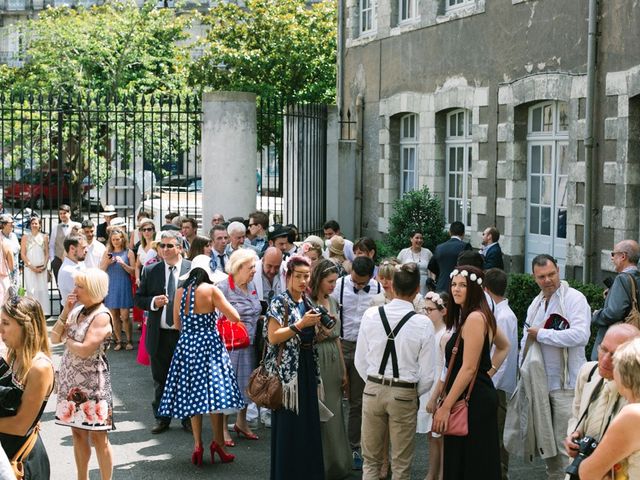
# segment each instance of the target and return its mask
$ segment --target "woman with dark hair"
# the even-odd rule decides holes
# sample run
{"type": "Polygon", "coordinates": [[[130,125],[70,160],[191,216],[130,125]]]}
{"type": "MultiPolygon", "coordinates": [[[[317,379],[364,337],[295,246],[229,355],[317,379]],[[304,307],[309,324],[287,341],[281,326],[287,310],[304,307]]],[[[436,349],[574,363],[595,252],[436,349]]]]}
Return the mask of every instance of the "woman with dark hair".
{"type": "Polygon", "coordinates": [[[331,260],[323,259],[317,263],[312,272],[310,282],[311,293],[310,297],[313,304],[323,306],[336,323],[331,332],[318,325],[316,340],[320,373],[324,390],[324,404],[335,415],[326,422],[321,423],[321,429],[325,477],[329,479],[341,479],[346,477],[350,474],[352,461],[342,408],[343,391],[348,391],[346,370],[340,342],[340,332],[341,328],[337,301],[330,296],[335,287],[338,276],[338,268],[331,260]]]}
{"type": "Polygon", "coordinates": [[[211,252],[211,242],[210,238],[198,235],[191,242],[189,249],[188,259],[193,260],[196,256],[201,255],[205,255],[210,256],[211,252]]]}
{"type": "Polygon", "coordinates": [[[468,480],[478,478],[478,472],[482,472],[483,479],[501,479],[501,471],[497,421],[497,394],[491,379],[508,354],[509,342],[501,331],[497,329],[495,318],[489,307],[482,287],[483,273],[480,269],[466,265],[456,267],[452,272],[449,293],[452,300],[447,311],[445,325],[454,332],[446,345],[446,356],[447,380],[439,382],[438,388],[445,398],[434,413],[432,431],[445,434],[444,443],[443,477],[448,480],[468,480]],[[466,397],[468,390],[471,391],[468,410],[468,436],[446,435],[451,409],[456,402],[466,397]],[[490,354],[492,344],[496,347],[492,358],[490,354]]]}
{"type": "Polygon", "coordinates": [[[49,296],[47,265],[49,261],[49,237],[41,231],[41,224],[40,217],[32,215],[29,221],[30,231],[23,234],[21,241],[21,258],[24,263],[24,284],[28,294],[39,301],[43,309],[45,316],[50,316],[51,304],[49,296]]]}
{"type": "Polygon", "coordinates": [[[54,384],[54,370],[52,365],[45,318],[40,304],[32,298],[18,296],[9,288],[9,298],[5,299],[1,312],[0,333],[8,349],[5,363],[4,359],[0,360],[4,370],[8,366],[6,375],[11,375],[11,386],[21,391],[21,401],[14,416],[0,417],[0,444],[10,461],[33,434],[36,436],[35,446],[22,458],[26,480],[48,480],[50,476],[50,466],[48,456],[39,434],[38,422],[43,413],[54,384]]]}
{"type": "Polygon", "coordinates": [[[171,363],[158,413],[162,417],[190,418],[194,440],[194,449],[191,460],[194,465],[201,466],[203,459],[202,428],[202,414],[210,414],[215,439],[210,445],[211,460],[214,464],[214,454],[218,454],[222,463],[232,462],[236,456],[224,452],[223,415],[233,413],[245,407],[228,353],[216,327],[216,308],[232,322],[240,322],[240,315],[213,283],[216,276],[209,266],[210,257],[201,254],[192,260],[190,272],[178,278],[185,283],[176,290],[174,305],[174,324],[181,332],[171,363]]]}
{"type": "Polygon", "coordinates": [[[271,480],[298,480],[302,478],[309,480],[321,480],[325,478],[324,472],[318,397],[322,387],[317,360],[318,354],[314,339],[321,316],[312,310],[304,298],[309,282],[311,269],[309,259],[295,254],[288,260],[286,276],[287,290],[273,299],[267,313],[266,334],[268,342],[264,363],[268,372],[279,376],[282,384],[282,407],[273,411],[271,441],[271,480]]]}
{"type": "Polygon", "coordinates": [[[428,268],[427,268],[433,254],[429,249],[423,247],[424,238],[422,232],[418,230],[413,230],[410,235],[410,240],[411,246],[401,250],[398,254],[398,259],[403,264],[411,262],[416,263],[419,268],[421,277],[420,284],[420,293],[424,296],[427,291],[427,287],[426,282],[429,277],[428,268]]]}

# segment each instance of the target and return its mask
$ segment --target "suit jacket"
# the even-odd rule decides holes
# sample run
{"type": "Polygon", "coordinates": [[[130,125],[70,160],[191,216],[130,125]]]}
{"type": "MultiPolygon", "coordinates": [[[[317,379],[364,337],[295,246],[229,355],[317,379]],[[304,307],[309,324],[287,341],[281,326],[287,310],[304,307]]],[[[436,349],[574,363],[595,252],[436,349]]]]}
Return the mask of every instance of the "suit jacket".
{"type": "Polygon", "coordinates": [[[487,270],[491,268],[498,268],[504,270],[503,256],[501,248],[499,243],[495,243],[490,249],[485,252],[484,258],[483,269],[487,270]]]}
{"type": "Polygon", "coordinates": [[[445,242],[437,246],[428,266],[430,271],[437,275],[437,280],[436,291],[447,291],[449,284],[449,275],[453,270],[457,263],[457,258],[461,251],[466,250],[471,250],[471,244],[452,237],[445,242]]]}
{"type": "MultiPolygon", "coordinates": [[[[161,316],[163,310],[159,309],[155,311],[151,310],[151,304],[153,297],[164,294],[166,281],[165,272],[165,262],[163,261],[144,267],[142,271],[140,285],[136,292],[134,301],[135,306],[148,312],[146,335],[146,340],[145,345],[149,354],[152,356],[156,355],[158,346],[161,316]]],[[[183,275],[189,271],[191,264],[189,260],[183,259],[180,271],[177,275],[183,275]]]]}

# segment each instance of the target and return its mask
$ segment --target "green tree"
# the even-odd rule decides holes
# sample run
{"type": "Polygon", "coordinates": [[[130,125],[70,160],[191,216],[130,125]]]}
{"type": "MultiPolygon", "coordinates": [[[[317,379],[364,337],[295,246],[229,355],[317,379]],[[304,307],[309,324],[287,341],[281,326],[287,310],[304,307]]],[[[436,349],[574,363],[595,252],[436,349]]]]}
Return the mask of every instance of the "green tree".
{"type": "Polygon", "coordinates": [[[393,211],[389,220],[389,231],[385,239],[385,243],[388,249],[387,251],[397,255],[400,250],[409,246],[412,231],[417,230],[423,233],[424,239],[424,246],[434,252],[436,245],[447,239],[444,231],[445,221],[441,204],[439,198],[430,192],[426,186],[421,189],[408,192],[394,202],[393,211]]]}
{"type": "Polygon", "coordinates": [[[251,91],[263,97],[281,96],[291,102],[309,102],[326,103],[335,101],[336,67],[336,39],[337,17],[335,0],[323,1],[308,7],[304,0],[246,0],[246,9],[232,3],[220,2],[202,17],[202,23],[208,27],[207,35],[202,40],[203,55],[193,66],[190,78],[191,83],[218,90],[251,91]]]}

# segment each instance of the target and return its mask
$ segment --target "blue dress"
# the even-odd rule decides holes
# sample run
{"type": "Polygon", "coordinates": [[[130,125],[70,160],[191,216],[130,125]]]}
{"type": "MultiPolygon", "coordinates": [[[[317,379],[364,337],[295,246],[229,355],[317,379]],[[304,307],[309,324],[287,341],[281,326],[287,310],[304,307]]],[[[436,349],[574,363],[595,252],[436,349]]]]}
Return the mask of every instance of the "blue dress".
{"type": "MultiPolygon", "coordinates": [[[[107,296],[104,301],[104,305],[108,308],[114,309],[121,308],[133,308],[133,297],[131,275],[124,270],[119,264],[114,262],[108,266],[106,272],[109,278],[109,288],[107,296]]],[[[129,250],[124,250],[120,252],[112,252],[113,257],[121,257],[125,264],[129,265],[128,254],[129,250]]]]}
{"type": "Polygon", "coordinates": [[[217,413],[233,413],[245,406],[228,353],[216,327],[216,316],[214,312],[198,314],[194,313],[195,295],[195,288],[190,286],[183,291],[180,307],[182,330],[171,363],[158,413],[162,417],[187,418],[198,414],[217,413]],[[190,297],[188,315],[184,314],[187,296],[190,297]]]}

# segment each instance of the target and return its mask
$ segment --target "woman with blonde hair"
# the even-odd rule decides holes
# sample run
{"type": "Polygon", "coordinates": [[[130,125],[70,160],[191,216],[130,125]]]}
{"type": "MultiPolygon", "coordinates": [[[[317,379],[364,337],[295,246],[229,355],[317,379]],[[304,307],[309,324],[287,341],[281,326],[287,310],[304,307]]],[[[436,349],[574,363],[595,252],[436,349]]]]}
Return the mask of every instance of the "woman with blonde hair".
{"type": "Polygon", "coordinates": [[[8,349],[6,360],[0,360],[3,370],[7,371],[4,375],[11,375],[11,386],[20,391],[21,401],[14,416],[0,417],[0,443],[8,458],[21,461],[24,469],[24,480],[47,480],[50,476],[50,465],[46,450],[39,436],[39,421],[53,388],[54,374],[46,328],[46,323],[41,305],[32,297],[18,297],[12,287],[1,309],[0,333],[8,349]],[[19,458],[15,458],[24,445],[28,446],[35,439],[33,446],[22,454],[19,458]]]}
{"type": "MultiPolygon", "coordinates": [[[[244,325],[247,330],[251,343],[250,347],[230,351],[229,355],[234,369],[236,373],[239,387],[243,395],[245,406],[237,414],[236,422],[233,427],[238,436],[250,440],[257,440],[258,436],[252,431],[246,419],[247,407],[250,401],[244,392],[248,383],[249,377],[256,366],[255,350],[253,346],[258,320],[262,309],[253,280],[256,270],[257,255],[253,249],[238,249],[231,256],[226,264],[226,270],[229,276],[218,284],[220,290],[230,304],[237,310],[244,325]]],[[[225,445],[233,446],[234,442],[225,429],[225,445]]]]}
{"type": "Polygon", "coordinates": [[[105,272],[96,268],[91,268],[77,272],[74,277],[75,287],[51,332],[51,342],[56,343],[64,342],[65,346],[58,373],[57,400],[55,419],[58,424],[71,427],[78,480],[88,480],[88,466],[91,454],[91,445],[95,448],[102,480],[111,479],[113,466],[112,452],[107,433],[114,428],[111,382],[109,366],[105,350],[112,333],[110,311],[103,303],[109,289],[109,278],[105,272]]]}

